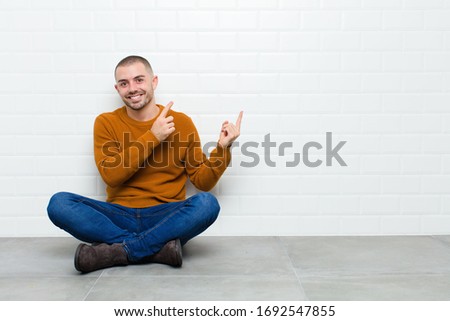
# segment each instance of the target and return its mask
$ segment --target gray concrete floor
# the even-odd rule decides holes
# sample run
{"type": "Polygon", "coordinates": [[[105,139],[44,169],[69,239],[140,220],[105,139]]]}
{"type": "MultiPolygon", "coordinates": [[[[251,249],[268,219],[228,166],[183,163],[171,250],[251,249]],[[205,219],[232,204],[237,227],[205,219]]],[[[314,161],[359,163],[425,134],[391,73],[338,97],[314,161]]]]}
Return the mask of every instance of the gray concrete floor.
{"type": "Polygon", "coordinates": [[[179,269],[157,264],[139,265],[111,268],[83,275],[78,273],[73,266],[73,257],[78,241],[72,238],[0,238],[0,300],[121,300],[125,301],[156,300],[175,301],[180,300],[262,300],[420,300],[450,300],[450,236],[389,236],[385,237],[198,237],[185,246],[183,267],[179,269]]]}

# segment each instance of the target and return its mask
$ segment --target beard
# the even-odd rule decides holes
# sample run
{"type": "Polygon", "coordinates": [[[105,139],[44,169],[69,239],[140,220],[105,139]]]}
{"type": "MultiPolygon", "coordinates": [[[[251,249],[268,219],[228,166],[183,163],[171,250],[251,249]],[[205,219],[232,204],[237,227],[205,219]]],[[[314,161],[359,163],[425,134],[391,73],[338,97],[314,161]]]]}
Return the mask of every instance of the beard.
{"type": "Polygon", "coordinates": [[[127,93],[127,95],[123,97],[122,98],[122,99],[126,106],[136,111],[143,109],[146,106],[153,100],[153,93],[142,91],[136,91],[138,92],[127,93]],[[135,95],[139,95],[140,99],[135,100],[130,97],[137,96],[135,95]]]}

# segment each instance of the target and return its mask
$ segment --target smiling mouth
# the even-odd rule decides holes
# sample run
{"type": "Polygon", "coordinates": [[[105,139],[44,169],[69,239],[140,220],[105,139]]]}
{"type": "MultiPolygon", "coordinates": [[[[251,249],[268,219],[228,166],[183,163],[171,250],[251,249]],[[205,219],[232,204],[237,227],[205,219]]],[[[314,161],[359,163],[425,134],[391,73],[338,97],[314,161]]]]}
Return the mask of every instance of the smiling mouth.
{"type": "Polygon", "coordinates": [[[132,101],[139,101],[143,95],[144,94],[133,94],[135,95],[130,95],[126,97],[132,101]]]}

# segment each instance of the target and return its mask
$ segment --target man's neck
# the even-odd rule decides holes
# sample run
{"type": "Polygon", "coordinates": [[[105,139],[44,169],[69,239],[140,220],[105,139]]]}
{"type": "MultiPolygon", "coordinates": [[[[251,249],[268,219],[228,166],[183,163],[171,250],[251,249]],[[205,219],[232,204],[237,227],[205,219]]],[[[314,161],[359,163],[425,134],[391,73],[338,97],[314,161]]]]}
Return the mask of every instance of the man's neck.
{"type": "Polygon", "coordinates": [[[156,117],[159,113],[160,109],[159,109],[154,101],[151,101],[150,103],[143,108],[139,110],[134,110],[127,106],[126,107],[127,115],[131,118],[137,121],[143,122],[148,121],[156,117]]]}

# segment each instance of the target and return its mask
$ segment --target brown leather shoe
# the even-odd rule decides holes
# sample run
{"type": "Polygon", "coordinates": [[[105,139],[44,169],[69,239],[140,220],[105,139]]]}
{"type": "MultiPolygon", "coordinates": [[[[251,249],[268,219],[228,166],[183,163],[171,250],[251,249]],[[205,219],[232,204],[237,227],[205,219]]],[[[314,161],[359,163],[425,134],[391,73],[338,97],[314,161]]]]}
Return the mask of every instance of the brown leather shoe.
{"type": "Polygon", "coordinates": [[[80,244],[77,248],[75,255],[74,262],[76,270],[85,273],[91,272],[96,270],[114,266],[120,266],[128,265],[128,261],[127,254],[122,244],[114,244],[110,245],[103,243],[93,246],[85,244],[80,244]]]}
{"type": "Polygon", "coordinates": [[[155,263],[166,264],[175,267],[182,267],[182,248],[180,240],[176,239],[177,240],[172,240],[166,243],[162,249],[157,253],[153,255],[146,257],[139,261],[139,263],[155,263]]]}

